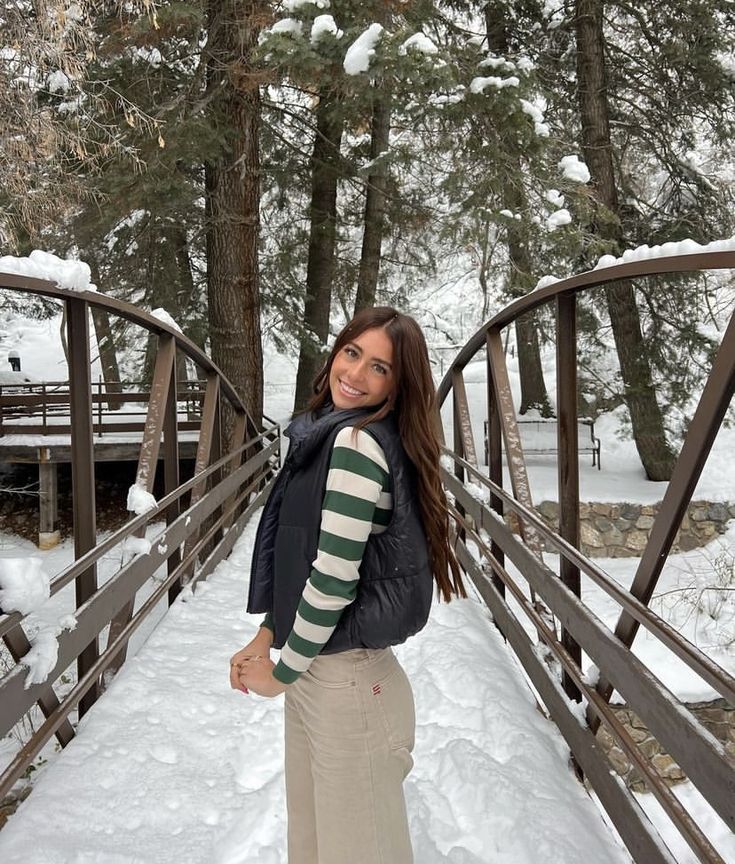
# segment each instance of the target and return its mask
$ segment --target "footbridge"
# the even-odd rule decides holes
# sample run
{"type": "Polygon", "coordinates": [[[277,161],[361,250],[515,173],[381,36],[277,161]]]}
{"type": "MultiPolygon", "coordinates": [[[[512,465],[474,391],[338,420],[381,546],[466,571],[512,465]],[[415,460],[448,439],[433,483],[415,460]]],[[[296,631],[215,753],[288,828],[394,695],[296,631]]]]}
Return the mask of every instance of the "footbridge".
{"type": "MultiPolygon", "coordinates": [[[[414,682],[438,668],[447,674],[427,680],[425,692],[440,690],[420,720],[417,746],[436,747],[436,774],[414,782],[407,795],[420,862],[574,861],[725,862],[727,853],[717,846],[715,821],[735,831],[735,760],[732,750],[631,650],[640,627],[731,707],[735,707],[735,678],[650,609],[650,600],[735,389],[735,320],[727,326],[630,587],[625,587],[581,551],[576,329],[578,297],[617,280],[735,268],[735,252],[702,252],[614,264],[539,288],[494,316],[461,349],[438,388],[441,402],[452,420],[443,458],[443,479],[457,517],[456,553],[477,594],[472,602],[436,607],[419,657],[408,642],[400,654],[414,682]],[[549,306],[556,326],[558,531],[546,525],[535,505],[503,348],[503,331],[523,315],[549,306]],[[653,821],[610,761],[603,734],[625,754],[639,781],[658,801],[659,815],[653,821]],[[653,752],[669,754],[705,802],[708,818],[677,794],[653,752]],[[486,411],[472,416],[464,370],[479,359],[486,364],[486,411]],[[460,658],[446,658],[447,633],[466,632],[467,649],[488,672],[470,681],[460,658]],[[592,585],[619,610],[613,624],[602,621],[585,600],[592,585]],[[638,718],[645,737],[625,727],[610,700],[615,692],[638,718]],[[447,718],[446,703],[462,706],[461,733],[447,718]],[[478,457],[478,433],[488,427],[488,464],[478,457]],[[537,746],[551,720],[558,745],[537,746]],[[553,770],[541,762],[553,750],[562,755],[553,770]],[[484,809],[472,822],[473,796],[479,795],[484,809]],[[504,726],[499,717],[511,705],[512,717],[504,726]],[[522,782],[535,774],[536,792],[522,782]],[[584,655],[597,671],[584,673],[584,655]]],[[[0,684],[0,737],[25,724],[23,740],[0,766],[0,800],[11,794],[42,752],[49,762],[29,797],[0,833],[2,861],[144,862],[181,860],[230,864],[245,860],[283,861],[280,775],[258,771],[276,745],[277,703],[260,701],[246,714],[227,689],[225,659],[255,625],[241,613],[254,520],[281,465],[280,428],[250,419],[236,391],[206,355],[167,323],[98,293],[68,291],[41,280],[0,274],[0,288],[56,298],[65,305],[68,333],[75,562],[51,579],[49,603],[64,596],[75,621],[54,634],[57,650],[41,671],[28,658],[34,647],[34,612],[3,611],[0,618],[6,661],[0,684]],[[96,536],[94,491],[94,407],[87,324],[92,307],[130,319],[151,333],[158,345],[154,377],[142,427],[136,481],[139,512],[123,527],[101,541],[96,536]],[[183,411],[177,395],[177,352],[194,362],[204,383],[192,477],[180,477],[183,411]],[[164,604],[171,605],[138,653],[128,658],[128,641],[164,604]],[[196,801],[199,821],[173,819],[184,795],[196,801]],[[159,456],[163,460],[164,494],[157,502],[149,497],[159,456]],[[195,724],[202,724],[201,747],[176,748],[195,724]],[[102,580],[97,570],[112,557],[120,564],[102,580]],[[159,525],[153,544],[139,545],[152,525],[159,525]]]]}

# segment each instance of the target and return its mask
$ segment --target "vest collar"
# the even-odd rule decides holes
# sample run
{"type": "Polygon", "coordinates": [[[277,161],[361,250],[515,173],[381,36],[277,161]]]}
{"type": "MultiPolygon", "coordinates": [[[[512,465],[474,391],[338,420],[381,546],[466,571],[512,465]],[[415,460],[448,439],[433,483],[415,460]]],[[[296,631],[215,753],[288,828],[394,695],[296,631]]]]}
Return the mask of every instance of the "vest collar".
{"type": "Polygon", "coordinates": [[[335,427],[339,425],[349,425],[353,422],[358,422],[375,411],[374,407],[358,409],[335,409],[330,403],[318,412],[307,412],[297,415],[283,432],[289,439],[289,449],[287,457],[293,467],[304,464],[323,443],[335,427]]]}

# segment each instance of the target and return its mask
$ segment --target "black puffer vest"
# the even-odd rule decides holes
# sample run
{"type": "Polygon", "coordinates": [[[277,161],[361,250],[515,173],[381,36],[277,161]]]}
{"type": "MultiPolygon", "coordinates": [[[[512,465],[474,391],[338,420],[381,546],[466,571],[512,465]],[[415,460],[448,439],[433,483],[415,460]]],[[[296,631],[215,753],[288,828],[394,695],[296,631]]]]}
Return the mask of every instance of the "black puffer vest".
{"type": "MultiPolygon", "coordinates": [[[[368,410],[335,410],[318,417],[308,414],[297,417],[285,431],[291,442],[285,463],[266,504],[258,528],[253,555],[247,612],[256,613],[272,612],[274,628],[274,647],[281,649],[291,631],[301,595],[317,552],[322,503],[334,439],[341,428],[358,423],[368,410]]],[[[344,611],[335,630],[321,653],[334,653],[354,648],[381,648],[401,643],[422,628],[427,620],[432,598],[433,584],[426,539],[418,506],[415,470],[402,445],[395,420],[390,416],[365,428],[377,440],[385,453],[391,476],[393,503],[392,517],[384,533],[369,535],[362,561],[356,599],[344,611]]]]}

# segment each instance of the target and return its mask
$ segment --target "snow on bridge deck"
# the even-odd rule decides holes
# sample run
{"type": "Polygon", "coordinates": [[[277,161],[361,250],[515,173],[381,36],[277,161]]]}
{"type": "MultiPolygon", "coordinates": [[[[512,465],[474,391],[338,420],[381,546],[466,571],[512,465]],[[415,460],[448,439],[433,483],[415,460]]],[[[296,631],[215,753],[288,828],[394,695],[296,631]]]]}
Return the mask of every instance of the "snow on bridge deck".
{"type": "MultiPolygon", "coordinates": [[[[78,736],[38,778],[34,791],[0,833],[0,860],[5,864],[226,864],[282,864],[285,860],[285,798],[283,786],[282,699],[267,700],[230,690],[228,680],[228,657],[251,637],[259,621],[244,613],[246,583],[255,525],[250,524],[231,555],[193,595],[181,597],[83,721],[78,736]]],[[[518,667],[481,604],[470,599],[434,607],[427,629],[396,650],[414,686],[418,722],[414,769],[405,784],[416,864],[589,864],[622,864],[631,860],[606,827],[596,807],[570,772],[567,748],[556,728],[540,714],[518,667]]]]}

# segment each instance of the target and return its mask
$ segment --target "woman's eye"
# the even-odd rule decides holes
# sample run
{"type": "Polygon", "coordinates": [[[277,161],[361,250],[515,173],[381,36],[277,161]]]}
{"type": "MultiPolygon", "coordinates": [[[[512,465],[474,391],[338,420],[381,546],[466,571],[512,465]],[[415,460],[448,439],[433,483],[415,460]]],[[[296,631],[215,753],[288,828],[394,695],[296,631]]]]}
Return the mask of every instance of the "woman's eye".
{"type": "Polygon", "coordinates": [[[382,375],[386,375],[387,373],[387,369],[379,364],[374,364],[373,369],[377,372],[382,375]]]}
{"type": "Polygon", "coordinates": [[[357,356],[357,352],[354,348],[348,347],[347,346],[344,350],[347,355],[351,357],[355,357],[357,356]]]}

